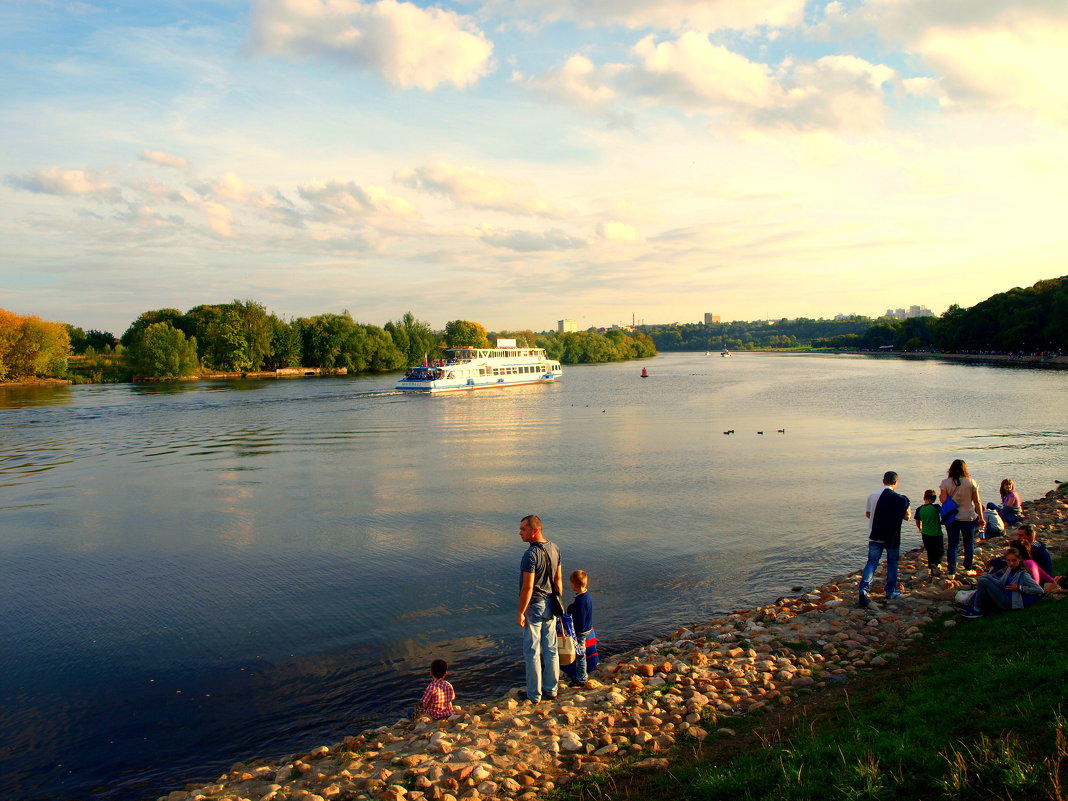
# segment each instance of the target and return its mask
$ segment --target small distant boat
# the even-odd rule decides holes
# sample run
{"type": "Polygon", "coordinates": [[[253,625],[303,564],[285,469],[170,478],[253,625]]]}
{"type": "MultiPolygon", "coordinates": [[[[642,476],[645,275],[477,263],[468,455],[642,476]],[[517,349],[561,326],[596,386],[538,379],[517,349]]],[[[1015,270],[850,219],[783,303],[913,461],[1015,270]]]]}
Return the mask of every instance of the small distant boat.
{"type": "Polygon", "coordinates": [[[647,368],[643,367],[641,371],[641,376],[642,378],[646,378],[648,377],[648,373],[647,368]]]}
{"type": "Polygon", "coordinates": [[[728,358],[732,356],[732,355],[729,350],[725,349],[720,353],[721,357],[728,358]]]}

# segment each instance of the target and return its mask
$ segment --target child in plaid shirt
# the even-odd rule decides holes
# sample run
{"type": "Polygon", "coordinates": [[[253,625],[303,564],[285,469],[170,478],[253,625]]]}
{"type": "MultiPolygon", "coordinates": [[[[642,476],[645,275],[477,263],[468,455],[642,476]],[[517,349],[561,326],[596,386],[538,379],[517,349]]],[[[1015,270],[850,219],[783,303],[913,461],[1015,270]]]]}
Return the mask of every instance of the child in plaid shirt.
{"type": "Polygon", "coordinates": [[[452,703],[455,697],[455,692],[451,683],[445,680],[447,673],[447,663],[441,659],[435,659],[431,665],[431,672],[433,679],[424,692],[421,701],[423,713],[436,720],[444,719],[454,715],[456,711],[452,703]]]}

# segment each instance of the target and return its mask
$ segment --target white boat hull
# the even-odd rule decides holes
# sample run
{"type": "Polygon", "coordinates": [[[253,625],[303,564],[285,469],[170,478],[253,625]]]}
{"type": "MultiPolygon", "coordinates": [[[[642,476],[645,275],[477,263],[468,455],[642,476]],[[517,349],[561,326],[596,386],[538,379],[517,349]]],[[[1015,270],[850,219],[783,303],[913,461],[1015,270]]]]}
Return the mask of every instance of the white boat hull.
{"type": "Polygon", "coordinates": [[[458,347],[448,350],[449,359],[411,368],[395,387],[398,391],[428,393],[454,392],[548,383],[552,383],[563,376],[559,361],[547,358],[543,349],[528,347],[519,348],[511,345],[493,348],[458,347]]]}
{"type": "Polygon", "coordinates": [[[528,376],[508,376],[469,378],[460,383],[455,379],[444,379],[433,381],[416,381],[402,380],[395,389],[411,392],[418,392],[437,393],[499,388],[515,386],[551,383],[557,381],[557,375],[547,374],[537,378],[532,378],[528,376]]]}

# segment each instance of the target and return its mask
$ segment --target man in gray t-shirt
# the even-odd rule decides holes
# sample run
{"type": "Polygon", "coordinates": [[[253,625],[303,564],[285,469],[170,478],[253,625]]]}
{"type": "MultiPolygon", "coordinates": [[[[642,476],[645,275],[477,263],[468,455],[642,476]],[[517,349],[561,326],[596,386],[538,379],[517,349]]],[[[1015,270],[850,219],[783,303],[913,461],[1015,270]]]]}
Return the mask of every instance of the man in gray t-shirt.
{"type": "Polygon", "coordinates": [[[542,532],[542,522],[537,515],[528,515],[521,520],[519,530],[521,539],[529,545],[521,561],[521,579],[517,619],[517,623],[523,630],[523,645],[526,681],[526,699],[536,703],[543,697],[556,698],[559,681],[559,666],[557,653],[556,624],[552,606],[552,596],[554,592],[562,597],[562,569],[559,550],[556,545],[546,540],[542,532]]]}

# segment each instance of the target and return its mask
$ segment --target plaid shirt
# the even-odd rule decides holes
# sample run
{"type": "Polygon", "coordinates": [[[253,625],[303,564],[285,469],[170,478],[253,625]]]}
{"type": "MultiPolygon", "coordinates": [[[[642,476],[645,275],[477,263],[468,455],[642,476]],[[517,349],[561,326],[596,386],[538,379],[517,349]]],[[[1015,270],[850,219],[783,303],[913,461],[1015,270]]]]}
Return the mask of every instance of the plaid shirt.
{"type": "Polygon", "coordinates": [[[424,713],[435,719],[444,719],[456,713],[451,703],[455,697],[455,691],[451,684],[444,679],[433,679],[424,692],[421,701],[424,713]]]}

